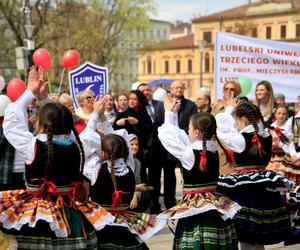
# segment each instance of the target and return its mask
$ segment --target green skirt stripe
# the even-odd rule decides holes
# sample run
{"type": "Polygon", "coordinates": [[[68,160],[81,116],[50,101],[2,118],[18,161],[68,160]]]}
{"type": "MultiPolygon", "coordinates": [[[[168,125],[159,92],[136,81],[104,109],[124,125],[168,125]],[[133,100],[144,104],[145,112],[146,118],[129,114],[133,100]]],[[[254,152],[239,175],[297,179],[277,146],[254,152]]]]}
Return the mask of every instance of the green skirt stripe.
{"type": "Polygon", "coordinates": [[[255,213],[257,215],[270,215],[274,216],[274,214],[282,212],[286,213],[286,207],[281,207],[277,209],[265,210],[258,210],[254,208],[252,208],[242,207],[242,208],[239,212],[243,210],[247,209],[248,212],[255,213]]]}
{"type": "Polygon", "coordinates": [[[214,249],[223,250],[238,250],[238,245],[237,238],[234,226],[232,220],[227,220],[225,221],[222,219],[217,211],[211,211],[178,220],[178,223],[176,229],[173,249],[188,250],[210,250],[214,249]]]}
{"type": "Polygon", "coordinates": [[[20,231],[14,231],[14,235],[15,235],[18,242],[18,248],[23,250],[28,249],[34,250],[49,249],[58,250],[89,249],[97,249],[97,236],[95,231],[93,227],[81,213],[71,208],[65,208],[66,215],[70,228],[70,236],[60,238],[55,236],[55,233],[51,230],[48,222],[41,220],[39,220],[34,228],[27,225],[23,226],[20,231]],[[86,239],[84,236],[83,231],[86,235],[86,239]]]}

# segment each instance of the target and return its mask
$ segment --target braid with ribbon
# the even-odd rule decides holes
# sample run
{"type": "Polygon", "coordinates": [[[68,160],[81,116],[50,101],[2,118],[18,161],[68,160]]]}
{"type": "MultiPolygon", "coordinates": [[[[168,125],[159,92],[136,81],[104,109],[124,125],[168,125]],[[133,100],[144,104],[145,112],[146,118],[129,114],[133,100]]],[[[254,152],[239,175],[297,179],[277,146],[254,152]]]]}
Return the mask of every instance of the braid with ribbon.
{"type": "Polygon", "coordinates": [[[204,172],[206,169],[207,157],[206,153],[207,151],[206,144],[207,140],[206,136],[207,138],[206,132],[202,132],[202,151],[200,151],[200,163],[199,168],[201,172],[204,172]]]}
{"type": "Polygon", "coordinates": [[[112,209],[122,207],[122,202],[121,195],[123,192],[118,190],[117,182],[115,172],[115,160],[113,155],[111,152],[110,156],[111,166],[111,171],[110,171],[112,182],[114,189],[114,193],[112,195],[112,206],[111,204],[112,209]]]}
{"type": "Polygon", "coordinates": [[[52,129],[49,125],[46,130],[47,132],[47,156],[48,158],[46,167],[44,173],[45,178],[47,179],[49,174],[49,170],[52,168],[53,162],[53,154],[54,150],[53,145],[53,134],[52,129]]]}
{"type": "MultiPolygon", "coordinates": [[[[191,124],[194,129],[200,131],[202,138],[201,137],[202,143],[202,149],[200,152],[200,157],[199,170],[203,172],[204,171],[206,171],[207,163],[207,142],[208,140],[212,140],[213,135],[216,133],[216,127],[217,127],[215,118],[212,114],[205,112],[198,112],[200,113],[193,114],[190,119],[191,124]]],[[[200,136],[198,139],[200,140],[200,136]]]]}
{"type": "Polygon", "coordinates": [[[118,187],[115,172],[115,160],[121,158],[125,159],[128,157],[129,151],[128,147],[126,142],[121,136],[113,134],[108,134],[103,137],[102,142],[102,150],[106,153],[108,154],[109,160],[111,163],[111,168],[110,173],[113,186],[114,190],[114,192],[112,195],[112,209],[120,207],[122,207],[122,202],[121,195],[124,194],[130,194],[127,192],[122,192],[124,191],[118,189],[118,187]]]}
{"type": "Polygon", "coordinates": [[[118,190],[116,177],[115,174],[115,160],[113,156],[113,154],[110,154],[111,170],[111,177],[113,186],[115,193],[118,190]]]}
{"type": "Polygon", "coordinates": [[[247,115],[248,113],[248,118],[250,123],[251,123],[254,128],[254,134],[251,141],[253,142],[249,152],[251,153],[249,154],[255,155],[259,154],[260,156],[262,153],[262,147],[258,134],[259,130],[258,126],[259,116],[257,110],[255,106],[251,104],[247,104],[249,105],[244,105],[244,108],[247,115]]]}

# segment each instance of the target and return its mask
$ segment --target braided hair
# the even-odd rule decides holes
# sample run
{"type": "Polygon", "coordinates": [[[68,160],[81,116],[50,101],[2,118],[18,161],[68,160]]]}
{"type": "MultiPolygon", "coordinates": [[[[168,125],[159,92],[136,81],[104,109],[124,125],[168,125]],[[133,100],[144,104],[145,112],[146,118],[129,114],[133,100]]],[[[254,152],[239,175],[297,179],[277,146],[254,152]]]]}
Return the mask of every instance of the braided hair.
{"type": "Polygon", "coordinates": [[[252,138],[252,142],[253,142],[249,152],[250,152],[251,155],[260,155],[264,154],[264,149],[263,149],[258,136],[259,129],[258,125],[259,121],[263,121],[262,122],[265,127],[269,127],[266,124],[260,111],[254,104],[248,103],[242,103],[235,108],[233,115],[238,118],[240,118],[244,117],[248,119],[250,123],[254,128],[254,134],[252,138]]]}
{"type": "Polygon", "coordinates": [[[38,115],[39,119],[38,121],[39,125],[44,131],[47,135],[47,155],[48,159],[46,167],[44,173],[45,178],[48,178],[50,172],[53,164],[53,135],[70,134],[74,126],[73,123],[73,118],[72,114],[67,107],[61,104],[57,103],[48,103],[41,108],[38,115]]]}
{"type": "Polygon", "coordinates": [[[115,193],[118,189],[117,180],[116,181],[115,170],[115,160],[120,158],[124,158],[126,162],[129,154],[129,150],[126,142],[121,136],[114,134],[108,134],[103,137],[102,142],[102,151],[107,154],[109,159],[111,163],[111,169],[110,173],[113,186],[115,193]]]}
{"type": "Polygon", "coordinates": [[[222,145],[216,135],[217,124],[215,119],[214,116],[209,113],[205,112],[195,113],[191,118],[190,121],[194,129],[198,129],[202,134],[202,152],[200,152],[201,158],[199,167],[200,171],[205,171],[206,169],[206,162],[207,144],[206,146],[207,140],[210,140],[215,137],[217,139],[217,143],[221,146],[221,148],[225,153],[227,160],[231,162],[231,158],[228,154],[228,150],[225,150],[224,146],[222,145]]]}

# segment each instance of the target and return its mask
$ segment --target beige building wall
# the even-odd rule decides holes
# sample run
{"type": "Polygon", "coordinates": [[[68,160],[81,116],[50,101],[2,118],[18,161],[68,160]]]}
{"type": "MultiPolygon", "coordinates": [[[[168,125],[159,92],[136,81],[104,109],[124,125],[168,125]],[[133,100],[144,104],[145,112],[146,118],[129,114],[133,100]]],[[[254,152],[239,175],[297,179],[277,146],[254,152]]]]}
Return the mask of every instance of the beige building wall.
{"type": "Polygon", "coordinates": [[[204,32],[211,32],[211,43],[207,44],[203,51],[203,60],[202,64],[203,78],[203,85],[211,88],[212,98],[214,93],[214,74],[213,70],[214,56],[214,46],[217,31],[229,32],[249,36],[253,36],[254,29],[256,29],[257,38],[266,39],[266,31],[267,27],[271,27],[271,39],[284,41],[300,43],[300,34],[296,35],[296,27],[300,28],[300,12],[290,11],[292,7],[290,3],[265,3],[258,6],[248,7],[243,17],[237,17],[234,13],[228,17],[222,18],[221,12],[219,17],[213,16],[202,17],[192,23],[192,29],[194,36],[194,48],[167,49],[163,49],[152,51],[147,51],[139,54],[139,74],[138,79],[145,82],[161,78],[170,78],[182,80],[187,84],[186,97],[194,100],[200,85],[200,52],[198,46],[198,41],[204,39],[204,32]],[[150,75],[147,71],[147,59],[151,58],[154,70],[150,75]],[[193,59],[192,73],[187,72],[187,59],[193,59]],[[210,59],[208,72],[205,71],[205,55],[208,53],[210,59]],[[176,73],[176,60],[181,60],[181,73],[176,73]],[[164,68],[164,61],[169,59],[169,74],[165,73],[164,68]],[[281,37],[281,26],[286,26],[286,38],[281,37]]]}
{"type": "MultiPolygon", "coordinates": [[[[139,59],[139,82],[148,82],[152,80],[163,78],[182,80],[186,86],[186,91],[185,96],[191,99],[195,99],[197,92],[200,87],[200,53],[198,47],[193,47],[195,48],[185,49],[168,50],[149,52],[141,53],[139,59]],[[176,73],[176,61],[180,60],[180,73],[176,73]],[[192,60],[192,72],[188,72],[188,60],[192,60]],[[169,61],[169,73],[165,73],[165,61],[169,61]],[[152,71],[149,75],[148,68],[149,59],[151,59],[151,67],[152,71]]],[[[203,85],[210,88],[213,84],[213,50],[208,48],[204,50],[203,54],[209,53],[210,57],[210,61],[209,72],[203,73],[203,85]]]]}

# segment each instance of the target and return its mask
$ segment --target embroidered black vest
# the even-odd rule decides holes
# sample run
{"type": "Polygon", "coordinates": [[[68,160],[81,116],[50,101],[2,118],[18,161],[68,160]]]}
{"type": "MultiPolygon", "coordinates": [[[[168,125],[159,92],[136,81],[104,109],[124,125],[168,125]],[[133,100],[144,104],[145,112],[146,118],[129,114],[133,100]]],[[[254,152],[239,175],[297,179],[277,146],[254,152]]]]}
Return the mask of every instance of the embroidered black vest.
{"type": "Polygon", "coordinates": [[[245,150],[241,153],[234,153],[235,160],[237,165],[240,166],[245,166],[249,165],[258,166],[267,166],[271,158],[272,138],[271,136],[266,137],[258,136],[262,147],[262,154],[260,155],[254,155],[250,154],[250,149],[253,143],[252,140],[254,133],[242,133],[246,143],[246,146],[245,150]]]}
{"type": "Polygon", "coordinates": [[[195,157],[195,161],[194,165],[191,170],[187,170],[183,167],[183,175],[184,183],[183,188],[197,188],[212,185],[216,185],[219,175],[219,159],[218,152],[212,153],[214,152],[207,151],[206,155],[207,157],[206,167],[205,171],[201,171],[199,168],[200,160],[200,150],[193,150],[194,152],[195,157]]]}
{"type": "MultiPolygon", "coordinates": [[[[109,171],[107,163],[103,163],[100,170],[96,181],[94,185],[90,188],[90,193],[92,200],[98,203],[103,206],[108,206],[109,208],[112,204],[112,196],[114,192],[114,187],[112,182],[111,175],[109,171]]],[[[116,176],[118,191],[128,192],[128,194],[121,194],[122,204],[127,205],[132,201],[133,195],[135,191],[135,177],[133,172],[129,166],[127,166],[129,172],[122,176],[116,176]]]]}
{"type": "Polygon", "coordinates": [[[31,184],[40,184],[44,181],[32,181],[33,179],[42,178],[46,178],[58,186],[68,185],[72,182],[75,182],[79,180],[80,166],[80,152],[78,146],[74,142],[69,145],[62,145],[54,143],[53,146],[53,163],[52,167],[48,169],[48,176],[45,176],[45,169],[47,165],[48,158],[47,147],[47,142],[42,142],[38,140],[36,142],[36,148],[35,157],[33,161],[30,165],[26,165],[25,176],[26,174],[26,181],[31,184]]]}

